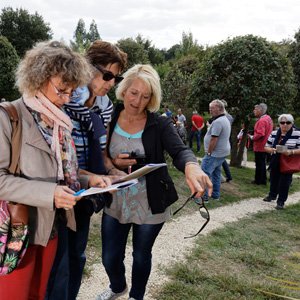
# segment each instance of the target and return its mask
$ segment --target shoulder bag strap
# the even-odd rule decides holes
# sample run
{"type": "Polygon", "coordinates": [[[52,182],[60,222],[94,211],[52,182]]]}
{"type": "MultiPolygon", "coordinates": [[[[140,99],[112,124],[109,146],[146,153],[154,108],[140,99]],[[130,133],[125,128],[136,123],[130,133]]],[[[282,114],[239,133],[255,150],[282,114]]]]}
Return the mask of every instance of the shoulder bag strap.
{"type": "Polygon", "coordinates": [[[10,161],[9,171],[11,174],[20,175],[20,163],[19,165],[21,146],[21,131],[22,133],[20,114],[19,109],[13,104],[9,102],[4,102],[0,104],[3,109],[7,112],[10,117],[12,124],[12,129],[11,150],[11,163],[10,161]]]}

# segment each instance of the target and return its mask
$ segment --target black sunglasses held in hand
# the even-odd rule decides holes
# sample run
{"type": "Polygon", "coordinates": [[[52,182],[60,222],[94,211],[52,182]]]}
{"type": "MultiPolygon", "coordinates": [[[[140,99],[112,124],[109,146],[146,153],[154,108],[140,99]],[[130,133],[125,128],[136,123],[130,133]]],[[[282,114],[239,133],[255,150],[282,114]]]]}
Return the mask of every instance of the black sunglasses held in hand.
{"type": "Polygon", "coordinates": [[[104,70],[96,64],[93,64],[93,66],[99,70],[103,75],[103,80],[105,81],[109,81],[113,79],[115,79],[115,83],[120,83],[124,78],[120,75],[113,75],[113,73],[109,71],[104,70]]]}
{"type": "MultiPolygon", "coordinates": [[[[199,205],[199,210],[201,217],[205,219],[206,220],[205,222],[197,233],[191,236],[185,237],[184,237],[185,239],[188,238],[196,237],[205,227],[208,223],[210,219],[209,213],[207,209],[204,204],[203,199],[201,204],[196,203],[199,205]]],[[[182,209],[190,200],[194,200],[195,195],[196,197],[197,192],[196,192],[190,197],[189,197],[183,205],[172,214],[174,215],[182,209]]]]}

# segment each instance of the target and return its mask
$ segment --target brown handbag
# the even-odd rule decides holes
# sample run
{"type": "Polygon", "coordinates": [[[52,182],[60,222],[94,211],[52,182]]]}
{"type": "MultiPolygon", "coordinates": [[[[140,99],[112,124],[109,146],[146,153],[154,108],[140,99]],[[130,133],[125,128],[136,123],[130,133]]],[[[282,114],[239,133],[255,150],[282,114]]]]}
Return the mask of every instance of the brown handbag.
{"type": "MultiPolygon", "coordinates": [[[[0,200],[0,275],[5,275],[10,273],[18,266],[26,251],[28,244],[29,237],[28,234],[28,207],[20,203],[16,203],[8,202],[4,200],[0,200]]],[[[21,122],[17,108],[11,102],[5,102],[0,104],[5,109],[9,115],[11,120],[12,126],[11,153],[11,162],[9,168],[9,173],[19,177],[20,173],[20,165],[19,165],[21,146],[21,122]]]]}
{"type": "Polygon", "coordinates": [[[286,156],[281,154],[280,157],[280,172],[285,173],[291,174],[300,172],[300,155],[294,155],[286,156]]]}

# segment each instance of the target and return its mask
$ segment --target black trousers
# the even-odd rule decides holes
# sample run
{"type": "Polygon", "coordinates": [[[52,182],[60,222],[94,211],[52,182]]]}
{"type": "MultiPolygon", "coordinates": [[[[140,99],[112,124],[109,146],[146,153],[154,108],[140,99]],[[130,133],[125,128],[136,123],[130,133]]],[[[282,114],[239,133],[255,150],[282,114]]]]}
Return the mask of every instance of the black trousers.
{"type": "Polygon", "coordinates": [[[273,166],[272,166],[270,174],[270,189],[269,196],[276,199],[278,194],[277,204],[280,205],[284,205],[284,204],[288,197],[289,188],[292,180],[292,174],[281,173],[280,170],[280,165],[279,163],[273,166]]]}
{"type": "Polygon", "coordinates": [[[255,183],[258,184],[266,185],[267,181],[266,172],[266,152],[254,152],[255,154],[256,171],[255,172],[255,183]]]}

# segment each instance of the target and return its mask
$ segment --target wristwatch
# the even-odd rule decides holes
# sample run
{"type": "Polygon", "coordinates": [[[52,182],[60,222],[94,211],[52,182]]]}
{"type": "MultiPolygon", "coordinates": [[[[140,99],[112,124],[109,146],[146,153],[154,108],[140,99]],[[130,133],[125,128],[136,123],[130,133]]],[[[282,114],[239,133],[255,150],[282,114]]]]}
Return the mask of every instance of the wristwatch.
{"type": "Polygon", "coordinates": [[[208,156],[211,156],[211,153],[207,153],[208,156]]]}

